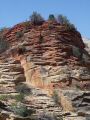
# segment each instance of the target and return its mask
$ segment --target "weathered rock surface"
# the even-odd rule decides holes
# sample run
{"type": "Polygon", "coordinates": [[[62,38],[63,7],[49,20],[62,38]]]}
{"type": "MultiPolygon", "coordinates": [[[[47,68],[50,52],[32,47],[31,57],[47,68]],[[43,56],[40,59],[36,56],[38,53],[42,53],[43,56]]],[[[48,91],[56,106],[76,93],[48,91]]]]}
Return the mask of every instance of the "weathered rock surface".
{"type": "Polygon", "coordinates": [[[82,88],[87,89],[85,88],[89,89],[90,72],[90,64],[89,59],[90,61],[90,57],[88,54],[85,50],[85,46],[79,32],[74,30],[66,30],[65,26],[62,26],[57,23],[55,23],[45,22],[43,25],[39,26],[33,26],[32,23],[29,29],[28,27],[28,31],[25,32],[25,27],[24,23],[16,25],[5,34],[5,36],[12,46],[11,53],[13,57],[20,60],[25,72],[26,80],[28,82],[33,85],[41,87],[46,87],[51,86],[49,87],[56,86],[63,87],[71,85],[74,86],[78,85],[82,88]],[[24,30],[22,38],[17,38],[19,39],[17,42],[16,33],[21,32],[23,31],[24,30]],[[53,26],[51,30],[49,26],[53,26]],[[15,46],[17,45],[18,47],[15,46]]]}
{"type": "MultiPolygon", "coordinates": [[[[90,56],[88,51],[85,47],[84,43],[79,32],[75,30],[66,30],[66,27],[61,25],[57,23],[52,23],[46,22],[42,24],[44,25],[38,26],[33,26],[32,23],[28,29],[29,30],[25,30],[25,25],[24,23],[20,24],[17,25],[12,28],[6,33],[5,32],[5,36],[10,44],[11,48],[5,53],[2,54],[1,58],[1,62],[8,62],[6,63],[1,63],[0,66],[1,85],[0,90],[1,94],[5,94],[18,93],[16,90],[16,86],[20,83],[24,82],[25,80],[27,84],[28,84],[31,89],[32,95],[29,95],[25,97],[25,99],[24,103],[27,107],[32,108],[36,110],[36,113],[32,115],[38,119],[41,118],[41,120],[55,120],[55,116],[61,118],[59,117],[63,117],[63,120],[89,120],[90,118],[90,56]],[[58,92],[54,95],[54,99],[56,96],[56,98],[60,104],[59,105],[55,104],[55,101],[49,96],[53,96],[54,91],[58,92]],[[21,36],[17,37],[17,32],[23,32],[23,36],[21,36]],[[18,66],[17,61],[20,61],[19,65],[18,66]],[[12,61],[15,60],[13,64],[12,61]],[[11,61],[10,58],[11,57],[12,60],[11,61]],[[63,112],[66,111],[66,113],[63,112]]],[[[20,119],[18,117],[14,118],[14,117],[10,119],[13,120],[17,120],[20,119]]],[[[26,118],[29,119],[31,118],[26,118]]]]}
{"type": "MultiPolygon", "coordinates": [[[[19,77],[18,76],[20,75],[21,76],[21,73],[24,73],[21,68],[21,71],[17,72],[17,70],[13,69],[13,72],[11,71],[12,65],[14,69],[15,64],[12,63],[12,64],[1,63],[0,66],[1,73],[0,82],[0,101],[0,120],[31,120],[48,119],[46,120],[50,119],[55,120],[54,116],[61,116],[62,114],[62,107],[56,104],[54,100],[50,97],[48,95],[48,91],[43,90],[38,88],[35,88],[31,86],[28,86],[25,82],[25,76],[24,78],[23,76],[24,82],[22,82],[22,77],[19,77]],[[20,99],[20,98],[14,97],[20,94],[21,93],[22,93],[26,95],[24,101],[22,97],[20,101],[18,103],[20,102],[28,108],[33,110],[35,111],[33,115],[31,116],[26,117],[22,117],[17,115],[16,114],[12,115],[13,111],[13,108],[12,108],[14,104],[18,104],[17,103],[17,100],[20,99]],[[18,80],[17,84],[16,81],[15,83],[17,76],[18,77],[18,80]],[[7,69],[9,69],[5,72],[2,72],[6,70],[7,69]],[[52,114],[54,113],[55,115],[52,114]],[[2,78],[3,76],[3,80],[2,78]]],[[[20,63],[16,64],[20,71],[20,63]]],[[[17,96],[20,97],[22,96],[17,96]]]]}

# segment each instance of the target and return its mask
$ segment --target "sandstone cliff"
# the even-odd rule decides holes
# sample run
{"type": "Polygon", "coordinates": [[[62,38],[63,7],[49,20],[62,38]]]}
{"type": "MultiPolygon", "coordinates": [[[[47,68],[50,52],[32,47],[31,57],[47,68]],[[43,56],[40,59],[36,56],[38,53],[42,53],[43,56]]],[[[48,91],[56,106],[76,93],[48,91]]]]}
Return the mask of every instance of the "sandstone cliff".
{"type": "Polygon", "coordinates": [[[5,36],[10,44],[12,48],[11,50],[11,54],[17,58],[20,59],[21,63],[23,66],[26,72],[27,80],[31,85],[31,82],[34,86],[36,84],[42,86],[42,88],[44,84],[46,86],[52,84],[53,84],[57,86],[57,84],[63,87],[63,83],[65,84],[66,82],[66,86],[73,84],[80,84],[82,88],[84,86],[82,82],[80,81],[85,81],[85,84],[89,82],[90,76],[89,71],[90,73],[89,55],[87,51],[84,50],[85,46],[79,32],[75,30],[67,30],[66,27],[55,22],[51,23],[52,22],[45,22],[41,25],[39,26],[35,26],[31,25],[26,31],[25,28],[24,23],[17,25],[10,29],[5,36]],[[24,33],[23,34],[22,36],[17,37],[17,33],[20,34],[24,33]],[[29,74],[29,78],[28,76],[29,74]]]}
{"type": "MultiPolygon", "coordinates": [[[[41,25],[34,25],[28,22],[28,26],[25,21],[25,23],[23,23],[16,25],[7,31],[4,35],[10,46],[10,47],[11,48],[0,56],[5,55],[4,59],[1,61],[7,62],[11,60],[9,59],[17,60],[19,61],[24,71],[24,75],[26,79],[23,80],[29,85],[41,89],[48,91],[47,95],[52,96],[55,92],[58,96],[58,98],[64,112],[65,111],[74,112],[81,116],[83,116],[84,117],[80,119],[84,119],[85,116],[88,116],[90,111],[90,60],[90,56],[88,52],[85,48],[85,45],[79,32],[76,30],[67,29],[65,25],[61,25],[58,23],[54,21],[55,22],[46,21],[48,22],[45,22],[41,25]]],[[[69,116],[65,119],[68,120],[70,116],[69,116]]],[[[79,120],[79,119],[78,117],[77,120],[79,120]]]]}

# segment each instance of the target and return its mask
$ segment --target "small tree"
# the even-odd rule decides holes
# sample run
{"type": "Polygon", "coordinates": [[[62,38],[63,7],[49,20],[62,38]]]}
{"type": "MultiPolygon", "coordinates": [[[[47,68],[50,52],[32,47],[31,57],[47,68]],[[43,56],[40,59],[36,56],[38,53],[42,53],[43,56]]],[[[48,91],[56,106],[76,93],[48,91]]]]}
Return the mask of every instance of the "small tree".
{"type": "Polygon", "coordinates": [[[55,16],[52,14],[50,14],[48,20],[52,21],[56,21],[55,16]]]}
{"type": "Polygon", "coordinates": [[[41,25],[44,21],[43,17],[38,13],[37,12],[33,12],[33,13],[30,17],[31,22],[35,25],[41,25]]]}
{"type": "Polygon", "coordinates": [[[67,17],[62,15],[58,15],[57,18],[57,22],[63,25],[64,25],[69,29],[76,29],[74,25],[70,23],[70,22],[67,18],[67,17]]]}
{"type": "Polygon", "coordinates": [[[58,15],[57,20],[58,23],[63,24],[68,24],[69,22],[69,21],[66,16],[60,15],[58,15]]]}

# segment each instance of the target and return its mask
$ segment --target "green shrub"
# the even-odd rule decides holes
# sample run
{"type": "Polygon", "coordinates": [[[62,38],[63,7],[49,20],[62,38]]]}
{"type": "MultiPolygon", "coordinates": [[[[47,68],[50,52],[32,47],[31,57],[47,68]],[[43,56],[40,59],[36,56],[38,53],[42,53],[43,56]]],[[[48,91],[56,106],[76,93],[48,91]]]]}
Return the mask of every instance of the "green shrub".
{"type": "Polygon", "coordinates": [[[52,21],[56,21],[55,16],[52,14],[50,14],[48,20],[52,21]]]}
{"type": "Polygon", "coordinates": [[[59,98],[58,94],[56,90],[54,90],[52,97],[54,100],[56,104],[60,104],[60,96],[59,98]]]}
{"type": "Polygon", "coordinates": [[[22,102],[24,100],[24,96],[26,96],[22,93],[18,93],[20,94],[14,96],[13,98],[18,102],[18,101],[22,102]]]}
{"type": "Polygon", "coordinates": [[[25,105],[21,104],[13,104],[11,107],[12,112],[14,112],[14,114],[24,117],[31,116],[35,111],[32,109],[28,109],[25,105]]]}
{"type": "Polygon", "coordinates": [[[9,96],[7,95],[0,95],[0,100],[4,101],[8,100],[9,96]]]}
{"type": "Polygon", "coordinates": [[[22,93],[20,93],[16,95],[7,95],[9,94],[5,95],[0,95],[0,100],[5,101],[9,100],[10,99],[15,99],[17,101],[23,101],[24,99],[24,94],[22,93]]]}
{"type": "Polygon", "coordinates": [[[37,12],[33,12],[33,13],[30,17],[31,24],[32,23],[35,25],[41,25],[44,21],[43,17],[38,13],[37,12]]]}
{"type": "Polygon", "coordinates": [[[25,84],[18,84],[16,87],[16,91],[22,94],[22,93],[28,95],[26,94],[31,94],[31,89],[25,84]]]}
{"type": "Polygon", "coordinates": [[[67,18],[67,17],[62,15],[58,15],[56,19],[58,20],[56,21],[62,25],[65,25],[67,29],[71,30],[72,29],[76,30],[75,26],[72,24],[70,22],[67,18]]]}
{"type": "Polygon", "coordinates": [[[16,38],[20,38],[23,37],[24,33],[23,31],[20,31],[16,33],[16,38]]]}
{"type": "Polygon", "coordinates": [[[58,15],[57,18],[57,22],[61,24],[68,24],[69,22],[69,21],[66,16],[60,15],[58,15]]]}
{"type": "Polygon", "coordinates": [[[0,100],[5,101],[6,101],[10,99],[14,99],[14,96],[9,94],[5,95],[0,95],[0,100]]]}

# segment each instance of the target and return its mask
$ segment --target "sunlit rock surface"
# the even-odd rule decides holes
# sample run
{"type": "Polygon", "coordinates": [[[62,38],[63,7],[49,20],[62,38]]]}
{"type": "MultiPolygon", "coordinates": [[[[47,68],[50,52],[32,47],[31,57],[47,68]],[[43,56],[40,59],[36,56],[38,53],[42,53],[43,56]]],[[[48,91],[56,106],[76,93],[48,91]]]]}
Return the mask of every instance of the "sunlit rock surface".
{"type": "MultiPolygon", "coordinates": [[[[1,86],[0,90],[1,94],[12,94],[12,96],[22,93],[30,93],[23,97],[25,97],[21,104],[26,105],[30,109],[32,108],[35,112],[27,118],[21,118],[17,116],[12,115],[13,111],[10,108],[11,105],[17,101],[11,97],[4,100],[5,105],[4,110],[9,112],[10,118],[9,116],[8,120],[30,120],[30,117],[35,117],[32,119],[37,119],[41,118],[41,120],[45,119],[46,120],[58,120],[59,118],[65,120],[86,120],[90,118],[90,61],[89,48],[85,45],[79,32],[75,30],[67,30],[66,27],[59,24],[55,22],[51,23],[52,22],[45,22],[39,26],[33,26],[32,23],[26,31],[24,23],[16,25],[9,30],[5,34],[6,39],[10,45],[10,48],[6,52],[1,55],[0,59],[1,63],[0,66],[1,74],[0,72],[1,77],[0,82],[1,82],[1,86]],[[24,32],[22,36],[20,32],[24,32]],[[24,87],[20,86],[24,83],[24,87]]],[[[2,109],[1,111],[1,117],[2,115],[2,109]]],[[[89,46],[89,41],[88,44],[89,46]]]]}

